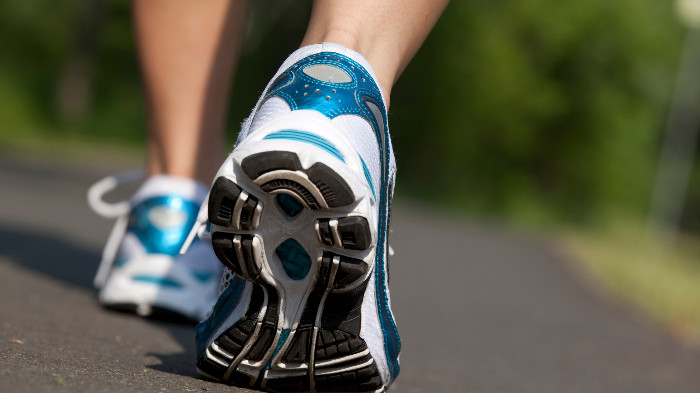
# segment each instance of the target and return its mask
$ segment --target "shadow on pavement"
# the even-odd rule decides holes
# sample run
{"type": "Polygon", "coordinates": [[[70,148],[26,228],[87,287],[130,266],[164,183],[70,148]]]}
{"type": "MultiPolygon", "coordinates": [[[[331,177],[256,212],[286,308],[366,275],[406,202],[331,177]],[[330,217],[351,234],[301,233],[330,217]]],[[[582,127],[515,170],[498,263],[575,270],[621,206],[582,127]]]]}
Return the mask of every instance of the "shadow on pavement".
{"type": "Polygon", "coordinates": [[[146,364],[145,367],[150,369],[172,374],[195,378],[199,378],[195,369],[196,350],[195,348],[194,329],[192,325],[177,324],[160,321],[150,321],[164,330],[168,331],[172,338],[180,344],[183,350],[181,353],[162,353],[155,351],[146,354],[156,358],[161,362],[154,364],[146,364]]]}
{"type": "MultiPolygon", "coordinates": [[[[100,257],[99,253],[57,236],[8,227],[0,223],[0,257],[21,266],[29,271],[78,288],[89,293],[91,297],[96,298],[96,291],[93,286],[92,282],[100,257]]],[[[147,354],[160,360],[159,364],[143,364],[147,368],[164,372],[191,377],[196,377],[194,365],[195,354],[194,337],[194,326],[193,322],[185,323],[179,323],[171,319],[145,319],[150,323],[167,332],[181,347],[183,351],[179,353],[160,353],[153,351],[147,354]]],[[[132,314],[123,313],[121,318],[139,320],[143,319],[132,314]]],[[[114,311],[113,316],[122,314],[114,311]]]]}
{"type": "Polygon", "coordinates": [[[5,227],[0,224],[0,256],[6,256],[11,260],[24,267],[46,276],[84,289],[93,292],[92,281],[100,255],[95,252],[53,236],[24,230],[5,227]]]}

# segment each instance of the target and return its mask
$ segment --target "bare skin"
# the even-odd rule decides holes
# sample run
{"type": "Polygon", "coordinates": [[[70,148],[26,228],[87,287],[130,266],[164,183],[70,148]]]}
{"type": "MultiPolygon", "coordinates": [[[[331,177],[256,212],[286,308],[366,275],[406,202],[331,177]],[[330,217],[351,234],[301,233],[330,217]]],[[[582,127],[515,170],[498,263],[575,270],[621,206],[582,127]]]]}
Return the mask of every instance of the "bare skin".
{"type": "Polygon", "coordinates": [[[133,13],[148,108],[147,168],[148,175],[161,174],[197,179],[208,185],[225,157],[225,133],[224,126],[230,86],[243,35],[247,13],[247,1],[212,0],[202,1],[180,0],[133,0],[133,13]]]}
{"type": "Polygon", "coordinates": [[[398,78],[415,54],[450,0],[358,0],[354,1],[338,0],[316,0],[313,7],[310,22],[301,46],[325,42],[339,43],[361,54],[368,60],[375,72],[388,104],[391,90],[398,78]]]}
{"type": "MultiPolygon", "coordinates": [[[[205,2],[186,0],[134,0],[134,17],[148,107],[149,122],[147,167],[149,174],[163,174],[196,179],[208,185],[224,158],[225,150],[224,126],[229,88],[243,37],[248,4],[246,0],[209,0],[205,2]]],[[[359,0],[351,2],[343,0],[315,0],[310,21],[301,46],[325,42],[339,43],[363,55],[373,67],[388,104],[392,87],[422,43],[450,0],[359,0]]]]}

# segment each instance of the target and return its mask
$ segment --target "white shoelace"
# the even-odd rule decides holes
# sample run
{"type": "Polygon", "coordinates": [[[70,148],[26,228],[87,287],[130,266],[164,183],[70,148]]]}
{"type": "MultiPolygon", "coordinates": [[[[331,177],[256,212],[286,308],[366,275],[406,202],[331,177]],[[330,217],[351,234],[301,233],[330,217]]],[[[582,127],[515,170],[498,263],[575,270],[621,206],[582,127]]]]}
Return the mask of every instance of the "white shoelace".
{"type": "Polygon", "coordinates": [[[106,218],[116,218],[115,224],[109,236],[102,254],[102,258],[97,272],[94,279],[93,284],[98,289],[102,288],[108,276],[113,264],[122,238],[126,231],[128,223],[128,216],[131,209],[131,203],[127,200],[114,203],[109,203],[103,200],[104,196],[118,187],[123,184],[135,182],[142,180],[144,176],[143,170],[130,171],[108,176],[96,182],[88,189],[87,196],[88,204],[94,212],[106,218]]]}
{"type": "Polygon", "coordinates": [[[195,236],[202,240],[210,242],[211,240],[211,233],[207,225],[208,219],[208,205],[209,193],[207,193],[198,213],[197,218],[184,243],[180,250],[180,254],[185,254],[194,240],[195,236]]]}

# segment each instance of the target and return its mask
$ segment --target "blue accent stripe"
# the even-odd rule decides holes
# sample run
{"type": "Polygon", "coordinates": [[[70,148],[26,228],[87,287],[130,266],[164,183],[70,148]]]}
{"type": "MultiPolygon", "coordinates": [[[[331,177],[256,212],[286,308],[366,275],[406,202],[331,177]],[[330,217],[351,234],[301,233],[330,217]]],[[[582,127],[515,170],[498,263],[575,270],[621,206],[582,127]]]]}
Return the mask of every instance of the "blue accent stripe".
{"type": "Polygon", "coordinates": [[[262,139],[279,139],[290,140],[312,144],[324,150],[337,158],[343,162],[345,161],[343,156],[334,145],[325,139],[315,134],[309,132],[289,129],[276,132],[267,135],[262,139]]]}
{"type": "Polygon", "coordinates": [[[282,329],[280,335],[279,339],[274,352],[271,358],[272,359],[277,355],[285,343],[290,333],[290,329],[282,329]]]}
{"type": "Polygon", "coordinates": [[[231,313],[234,309],[238,302],[241,294],[245,286],[245,281],[237,276],[234,276],[226,289],[219,297],[214,307],[211,315],[205,320],[199,323],[196,328],[196,345],[198,357],[202,355],[206,349],[208,341],[211,337],[231,313]]]}
{"type": "Polygon", "coordinates": [[[210,280],[214,275],[213,273],[205,272],[194,272],[193,270],[192,274],[197,280],[203,283],[204,283],[210,280]]]}
{"type": "Polygon", "coordinates": [[[272,362],[276,355],[277,355],[284,345],[289,336],[291,329],[281,329],[279,338],[274,351],[272,355],[269,359],[264,367],[259,371],[258,379],[262,379],[265,371],[270,369],[272,362]]]}
{"type": "Polygon", "coordinates": [[[156,276],[144,275],[137,275],[132,277],[132,280],[140,282],[150,283],[166,287],[177,288],[182,288],[183,286],[178,282],[171,279],[156,276]]]}
{"type": "Polygon", "coordinates": [[[373,182],[371,176],[371,175],[364,161],[361,156],[358,155],[360,158],[363,168],[364,174],[374,197],[376,200],[376,194],[373,186],[373,182]]]}
{"type": "Polygon", "coordinates": [[[279,338],[276,346],[274,351],[272,355],[268,361],[264,369],[266,369],[264,370],[270,369],[272,361],[282,348],[287,340],[290,333],[291,329],[281,329],[279,338]]]}

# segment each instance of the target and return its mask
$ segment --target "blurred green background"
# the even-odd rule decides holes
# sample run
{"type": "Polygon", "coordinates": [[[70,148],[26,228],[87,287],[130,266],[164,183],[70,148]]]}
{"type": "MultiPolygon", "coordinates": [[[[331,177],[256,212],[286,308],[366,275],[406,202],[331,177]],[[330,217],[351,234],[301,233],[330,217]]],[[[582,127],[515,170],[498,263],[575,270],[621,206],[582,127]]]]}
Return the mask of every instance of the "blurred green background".
{"type": "MultiPolygon", "coordinates": [[[[396,87],[392,100],[391,125],[400,167],[400,191],[479,214],[531,219],[590,221],[614,208],[640,215],[645,214],[649,201],[652,178],[683,35],[671,2],[654,0],[591,0],[583,2],[543,0],[471,1],[454,1],[396,87]]],[[[139,145],[144,141],[144,112],[128,2],[108,0],[69,0],[57,3],[46,0],[32,0],[0,4],[0,37],[3,52],[0,58],[0,112],[4,137],[49,135],[139,145]]],[[[271,1],[254,2],[252,20],[233,94],[229,124],[231,140],[275,68],[300,41],[310,6],[280,2],[284,9],[270,16],[271,1]]]]}
{"type": "MultiPolygon", "coordinates": [[[[655,244],[643,235],[643,224],[648,213],[656,167],[685,32],[671,1],[655,0],[463,0],[453,1],[393,91],[390,121],[399,168],[398,192],[401,196],[439,205],[473,218],[499,221],[556,233],[616,290],[639,297],[647,307],[674,325],[700,327],[700,290],[694,288],[700,275],[699,249],[694,235],[700,227],[700,177],[695,170],[683,218],[683,236],[672,246],[655,244]],[[675,294],[654,300],[660,285],[675,294]],[[668,284],[659,284],[653,277],[667,274],[668,284]],[[628,277],[644,271],[643,278],[628,277]],[[688,287],[679,295],[676,287],[688,287]]],[[[27,0],[0,3],[0,143],[9,146],[19,140],[41,141],[54,140],[143,146],[145,117],[128,2],[112,0],[27,0]]],[[[230,141],[277,66],[300,43],[311,2],[254,0],[251,20],[232,96],[229,119],[230,141]]]]}

